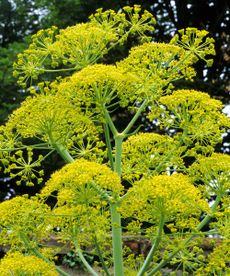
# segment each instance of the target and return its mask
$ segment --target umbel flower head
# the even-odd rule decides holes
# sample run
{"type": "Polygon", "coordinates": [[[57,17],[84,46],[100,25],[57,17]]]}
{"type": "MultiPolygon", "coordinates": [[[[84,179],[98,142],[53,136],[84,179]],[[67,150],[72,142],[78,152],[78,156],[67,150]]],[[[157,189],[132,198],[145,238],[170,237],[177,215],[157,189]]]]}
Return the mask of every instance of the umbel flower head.
{"type": "Polygon", "coordinates": [[[1,228],[0,237],[1,243],[5,246],[11,246],[11,250],[20,250],[21,252],[28,249],[22,238],[21,239],[22,235],[27,237],[30,241],[30,246],[33,247],[40,241],[44,239],[50,235],[50,231],[47,231],[46,217],[50,212],[50,208],[45,204],[39,201],[36,197],[29,198],[25,195],[23,196],[18,196],[12,199],[0,203],[0,222],[1,228]]]}
{"type": "Polygon", "coordinates": [[[107,11],[103,12],[102,9],[97,10],[95,14],[91,16],[89,22],[75,25],[59,31],[55,26],[45,30],[41,30],[32,37],[32,42],[27,50],[18,56],[18,60],[14,65],[14,74],[18,79],[18,83],[25,87],[28,81],[37,80],[40,74],[59,71],[60,67],[64,66],[63,71],[79,70],[91,64],[95,64],[99,60],[113,48],[127,41],[128,36],[134,34],[140,37],[140,40],[148,40],[146,33],[154,30],[153,25],[155,24],[155,20],[152,14],[146,11],[141,15],[139,6],[133,7],[125,7],[122,12],[107,11]]]}
{"type": "Polygon", "coordinates": [[[170,44],[181,46],[186,50],[191,53],[194,60],[202,59],[203,60],[207,63],[207,66],[211,66],[213,62],[213,59],[209,59],[210,55],[215,55],[214,40],[213,38],[208,37],[208,32],[204,30],[198,30],[195,28],[188,28],[177,31],[180,33],[175,35],[170,42],[170,44]]]}
{"type": "Polygon", "coordinates": [[[177,90],[170,95],[162,97],[158,100],[160,104],[158,109],[153,107],[152,111],[148,114],[150,120],[157,119],[161,127],[165,129],[176,129],[175,136],[174,138],[182,141],[186,145],[195,147],[188,153],[195,156],[197,152],[207,153],[214,150],[214,146],[223,139],[221,136],[230,125],[230,120],[221,111],[223,106],[220,101],[213,99],[206,93],[193,90],[177,90]]]}
{"type": "Polygon", "coordinates": [[[137,79],[134,75],[130,74],[125,74],[120,70],[113,65],[96,64],[89,66],[74,74],[70,77],[63,80],[57,87],[57,93],[65,97],[72,99],[75,105],[81,107],[85,113],[98,113],[103,115],[105,108],[109,109],[119,104],[126,107],[128,100],[129,96],[137,89],[135,83],[137,79]]]}
{"type": "Polygon", "coordinates": [[[168,87],[171,81],[185,77],[190,77],[194,76],[195,72],[189,65],[191,64],[186,62],[182,63],[183,58],[185,51],[181,48],[177,46],[161,43],[145,43],[145,44],[132,48],[127,58],[117,63],[117,67],[124,72],[124,74],[130,73],[134,74],[139,82],[139,86],[134,93],[130,94],[129,97],[130,98],[129,103],[131,103],[136,100],[141,101],[147,97],[150,99],[155,100],[159,98],[162,94],[167,92],[168,87]],[[178,69],[174,69],[179,65],[178,69]]]}
{"type": "Polygon", "coordinates": [[[23,182],[24,183],[28,186],[34,186],[35,183],[39,184],[43,181],[42,176],[44,175],[44,171],[41,167],[41,163],[44,159],[43,155],[39,155],[35,161],[34,158],[34,153],[32,149],[28,147],[25,151],[19,150],[15,151],[15,152],[10,154],[8,158],[8,163],[6,167],[5,165],[4,173],[10,173],[10,177],[12,178],[16,178],[16,184],[20,186],[23,182]]]}
{"type": "Polygon", "coordinates": [[[22,104],[10,117],[6,126],[23,138],[35,137],[45,142],[52,147],[55,143],[61,144],[67,148],[73,156],[79,156],[91,159],[95,159],[104,154],[101,148],[105,145],[99,139],[100,127],[96,127],[91,119],[80,111],[68,98],[61,95],[44,94],[38,95],[32,97],[28,97],[22,104]]]}
{"type": "Polygon", "coordinates": [[[115,194],[120,194],[123,189],[118,174],[105,165],[102,165],[95,162],[91,162],[83,159],[78,159],[73,162],[64,166],[63,168],[53,174],[50,179],[46,184],[46,186],[42,189],[41,194],[43,196],[50,196],[54,191],[58,192],[57,196],[58,200],[58,205],[68,204],[72,202],[79,204],[86,202],[94,202],[94,200],[98,201],[98,197],[95,200],[95,197],[88,197],[84,198],[84,193],[81,197],[81,191],[94,188],[95,194],[98,195],[100,190],[102,196],[107,190],[115,194]],[[61,192],[65,189],[66,193],[61,192]],[[67,198],[63,199],[66,194],[67,198]]]}
{"type": "Polygon", "coordinates": [[[41,259],[35,256],[24,255],[18,252],[13,252],[15,253],[8,253],[0,262],[0,275],[5,276],[15,275],[22,276],[22,275],[35,276],[41,275],[46,276],[58,276],[58,273],[57,273],[54,265],[49,264],[41,259]]]}
{"type": "Polygon", "coordinates": [[[91,23],[102,25],[104,29],[109,30],[114,29],[120,37],[120,43],[123,43],[127,38],[128,34],[138,34],[141,40],[144,41],[151,39],[146,32],[149,33],[154,31],[154,26],[156,23],[154,16],[149,12],[145,10],[142,14],[140,5],[134,5],[134,7],[127,6],[123,7],[121,11],[117,13],[112,10],[103,11],[102,9],[98,9],[95,14],[89,17],[91,23]]]}
{"type": "Polygon", "coordinates": [[[11,128],[2,125],[1,127],[0,125],[0,163],[3,168],[7,166],[9,164],[9,160],[8,159],[10,155],[10,151],[15,148],[18,147],[22,146],[22,144],[17,134],[13,133],[11,128]]]}
{"type": "Polygon", "coordinates": [[[154,133],[139,133],[130,137],[125,141],[123,145],[122,158],[122,178],[132,182],[141,178],[149,177],[151,175],[156,175],[166,171],[167,168],[172,167],[177,167],[182,165],[182,161],[180,158],[179,153],[176,152],[176,144],[174,140],[170,137],[166,135],[162,135],[154,133]]]}
{"type": "MultiPolygon", "coordinates": [[[[170,176],[162,175],[154,176],[134,183],[132,188],[129,189],[121,207],[121,213],[126,217],[133,217],[143,222],[147,221],[154,224],[158,223],[159,216],[165,216],[165,221],[186,219],[189,221],[189,217],[195,218],[199,218],[201,212],[210,210],[208,204],[205,200],[201,198],[201,194],[198,188],[193,185],[187,176],[180,174],[174,174],[170,176]]],[[[186,228],[189,224],[189,223],[183,227],[186,228]]]]}
{"type": "MultiPolygon", "coordinates": [[[[84,122],[87,126],[89,132],[93,126],[93,124],[89,118],[85,117],[81,114],[79,109],[72,105],[71,105],[70,101],[59,95],[46,95],[42,94],[32,97],[28,97],[16,111],[12,113],[7,123],[7,126],[15,129],[18,134],[25,138],[32,137],[36,137],[41,140],[49,142],[50,138],[51,139],[56,142],[62,143],[66,145],[68,140],[76,133],[81,132],[82,134],[82,129],[86,128],[83,126],[84,122]]],[[[93,132],[96,132],[95,127],[93,132]]]]}
{"type": "Polygon", "coordinates": [[[52,211],[52,214],[49,218],[49,223],[53,226],[52,228],[58,227],[61,230],[57,233],[54,233],[58,239],[73,242],[76,238],[80,244],[89,245],[95,237],[103,244],[107,238],[112,238],[108,235],[109,231],[109,223],[108,200],[112,200],[122,192],[123,188],[118,175],[105,165],[102,165],[82,159],[78,159],[72,163],[64,166],[63,168],[53,174],[41,192],[41,197],[45,199],[50,196],[54,197],[56,193],[56,204],[52,211]]]}
{"type": "Polygon", "coordinates": [[[226,154],[215,153],[208,157],[200,157],[189,169],[189,173],[195,182],[204,184],[204,188],[211,196],[213,193],[216,195],[222,196],[228,193],[230,189],[230,156],[226,154]]]}

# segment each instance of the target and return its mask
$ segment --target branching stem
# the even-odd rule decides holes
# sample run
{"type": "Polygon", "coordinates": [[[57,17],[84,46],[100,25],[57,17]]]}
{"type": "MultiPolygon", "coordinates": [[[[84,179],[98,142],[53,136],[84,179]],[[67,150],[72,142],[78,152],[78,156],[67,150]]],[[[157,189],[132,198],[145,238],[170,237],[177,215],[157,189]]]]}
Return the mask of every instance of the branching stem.
{"type": "MultiPolygon", "coordinates": [[[[180,247],[173,251],[167,258],[163,260],[154,268],[146,275],[150,276],[157,272],[163,267],[179,252],[180,252],[181,248],[183,248],[198,234],[194,233],[189,237],[189,238],[184,241],[183,246],[180,247]]],[[[207,214],[197,227],[196,230],[199,231],[206,225],[208,224],[212,217],[212,214],[207,214]]],[[[221,197],[223,196],[217,196],[217,197],[214,203],[211,208],[212,213],[214,213],[216,210],[221,200],[221,197]]]]}

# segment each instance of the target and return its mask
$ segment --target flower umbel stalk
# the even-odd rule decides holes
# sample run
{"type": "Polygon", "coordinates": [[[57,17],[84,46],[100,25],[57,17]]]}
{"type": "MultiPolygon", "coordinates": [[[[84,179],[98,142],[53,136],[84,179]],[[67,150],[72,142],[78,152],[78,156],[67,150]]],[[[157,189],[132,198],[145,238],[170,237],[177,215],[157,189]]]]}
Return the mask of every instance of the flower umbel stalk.
{"type": "MultiPolygon", "coordinates": [[[[153,275],[168,263],[181,249],[181,247],[173,251],[167,258],[163,260],[154,268],[146,275],[150,276],[153,275]]],[[[205,217],[200,223],[197,227],[196,229],[199,231],[206,225],[208,224],[212,217],[213,216],[209,214],[205,216],[205,217]]],[[[212,213],[214,213],[216,210],[221,200],[221,196],[218,196],[215,201],[211,208],[212,213]]],[[[194,233],[188,238],[188,239],[184,241],[183,246],[184,247],[198,234],[194,233]]]]}
{"type": "Polygon", "coordinates": [[[164,215],[162,214],[161,213],[159,224],[156,238],[152,247],[146,258],[144,263],[137,275],[138,276],[143,276],[144,274],[147,270],[157,249],[161,240],[165,219],[164,215]]]}

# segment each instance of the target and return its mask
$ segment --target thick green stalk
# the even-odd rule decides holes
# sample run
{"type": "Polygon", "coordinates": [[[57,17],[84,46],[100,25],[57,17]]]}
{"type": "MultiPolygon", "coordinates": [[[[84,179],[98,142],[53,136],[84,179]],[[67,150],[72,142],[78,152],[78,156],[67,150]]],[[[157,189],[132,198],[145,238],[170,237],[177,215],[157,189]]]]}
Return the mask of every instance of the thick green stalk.
{"type": "MultiPolygon", "coordinates": [[[[202,229],[206,224],[208,224],[212,217],[213,217],[212,214],[211,215],[207,215],[200,223],[197,227],[197,229],[198,231],[202,229]]],[[[218,195],[220,196],[217,196],[214,203],[211,208],[212,213],[214,213],[216,210],[221,200],[222,196],[223,195],[218,195]]]]}
{"type": "Polygon", "coordinates": [[[54,138],[53,139],[52,131],[48,132],[50,133],[47,133],[49,137],[49,141],[51,145],[63,159],[66,163],[72,163],[74,161],[73,157],[69,154],[68,150],[61,144],[56,142],[54,138]]]}
{"type": "Polygon", "coordinates": [[[144,274],[147,270],[150,264],[157,249],[161,240],[162,235],[163,231],[164,223],[165,223],[165,219],[163,214],[161,214],[159,224],[156,238],[152,247],[146,258],[144,263],[139,272],[137,276],[143,276],[144,274]]]}
{"type": "MultiPolygon", "coordinates": [[[[166,259],[162,260],[157,266],[150,271],[147,275],[150,276],[157,272],[169,262],[181,249],[181,247],[178,248],[170,254],[169,255],[166,259]]],[[[206,215],[204,219],[200,222],[196,229],[199,231],[211,220],[212,216],[212,214],[210,215],[206,215]]],[[[221,200],[221,197],[223,196],[217,196],[217,197],[214,203],[211,208],[212,213],[214,213],[216,210],[221,200]]],[[[183,247],[187,245],[187,244],[198,234],[194,233],[188,239],[184,241],[183,246],[183,247]]]]}
{"type": "Polygon", "coordinates": [[[115,140],[115,150],[116,148],[115,154],[115,158],[114,171],[118,173],[119,176],[121,176],[122,170],[122,162],[121,164],[122,158],[122,145],[124,137],[125,136],[121,133],[120,133],[116,135],[115,140]]]}
{"type": "MultiPolygon", "coordinates": [[[[117,209],[119,206],[118,202],[119,200],[119,195],[118,198],[113,198],[114,201],[110,203],[111,222],[112,232],[113,257],[114,269],[114,276],[124,276],[123,259],[122,240],[121,219],[120,215],[117,209]]],[[[122,144],[124,137],[124,135],[119,133],[118,132],[112,120],[108,111],[106,109],[105,113],[106,125],[107,123],[113,135],[113,137],[115,141],[115,154],[114,171],[121,175],[121,162],[122,148],[122,144]]]]}
{"type": "Polygon", "coordinates": [[[122,241],[121,219],[119,212],[117,210],[118,206],[119,207],[117,203],[111,203],[110,205],[111,215],[112,235],[113,252],[114,270],[114,276],[124,276],[123,260],[122,241]]]}
{"type": "Polygon", "coordinates": [[[60,144],[54,143],[53,146],[56,150],[58,153],[63,159],[66,163],[72,163],[74,161],[73,157],[69,154],[68,150],[62,145],[60,144]]]}

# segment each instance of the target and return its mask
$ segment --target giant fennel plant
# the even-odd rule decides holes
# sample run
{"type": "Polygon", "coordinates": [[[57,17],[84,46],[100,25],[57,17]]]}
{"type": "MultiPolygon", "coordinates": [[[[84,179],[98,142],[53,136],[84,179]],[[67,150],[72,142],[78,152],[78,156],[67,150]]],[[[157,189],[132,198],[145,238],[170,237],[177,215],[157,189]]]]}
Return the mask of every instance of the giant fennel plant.
{"type": "Polygon", "coordinates": [[[213,40],[206,31],[193,28],[178,31],[169,43],[158,43],[151,41],[151,34],[154,30],[155,19],[148,11],[141,12],[140,6],[125,7],[119,12],[98,10],[87,22],[60,30],[55,27],[34,34],[29,48],[19,55],[14,67],[19,84],[25,89],[29,87],[31,94],[9,118],[6,124],[0,128],[0,154],[2,171],[15,179],[17,184],[31,186],[43,183],[41,191],[34,196],[21,195],[0,203],[0,231],[1,245],[10,249],[0,263],[0,275],[69,275],[55,264],[55,257],[65,244],[78,255],[91,275],[160,275],[181,272],[185,275],[225,275],[229,274],[230,216],[230,159],[228,155],[214,152],[215,147],[221,140],[223,134],[230,125],[229,119],[221,113],[222,105],[220,101],[211,98],[207,93],[188,89],[174,90],[176,80],[186,79],[192,81],[196,73],[194,66],[199,59],[211,66],[212,62],[211,55],[215,54],[213,40]],[[57,169],[44,184],[47,160],[56,153],[63,159],[63,168],[58,162],[57,169]],[[125,43],[136,40],[136,46],[132,48],[125,58],[112,62],[111,56],[119,52],[125,43]],[[143,254],[132,251],[128,244],[133,240],[152,244],[143,254]],[[212,235],[219,235],[220,239],[212,239],[212,251],[208,255],[202,245],[212,235]],[[84,252],[97,256],[98,264],[93,266],[87,262],[84,252]],[[147,133],[141,122],[147,120],[151,131],[147,133]],[[52,247],[49,242],[52,236],[60,245],[52,247]],[[122,130],[120,125],[126,122],[128,118],[132,118],[122,130]]]}

